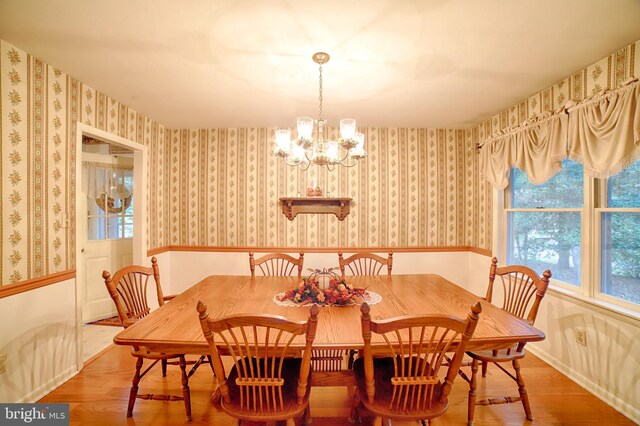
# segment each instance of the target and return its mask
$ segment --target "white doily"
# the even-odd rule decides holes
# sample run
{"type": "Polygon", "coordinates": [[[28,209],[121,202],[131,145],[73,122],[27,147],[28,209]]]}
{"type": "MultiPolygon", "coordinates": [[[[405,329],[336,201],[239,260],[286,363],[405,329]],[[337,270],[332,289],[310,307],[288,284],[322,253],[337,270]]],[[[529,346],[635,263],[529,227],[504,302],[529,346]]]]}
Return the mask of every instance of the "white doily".
{"type": "MultiPolygon", "coordinates": [[[[310,303],[304,304],[295,303],[293,300],[278,300],[284,296],[285,292],[276,294],[273,298],[273,302],[280,306],[291,307],[303,307],[310,306],[310,303]]],[[[372,291],[368,291],[363,295],[359,297],[369,305],[373,305],[378,303],[382,300],[382,296],[372,291]]],[[[359,305],[361,303],[354,302],[349,304],[343,305],[324,305],[318,304],[321,306],[342,307],[347,306],[359,305]]]]}

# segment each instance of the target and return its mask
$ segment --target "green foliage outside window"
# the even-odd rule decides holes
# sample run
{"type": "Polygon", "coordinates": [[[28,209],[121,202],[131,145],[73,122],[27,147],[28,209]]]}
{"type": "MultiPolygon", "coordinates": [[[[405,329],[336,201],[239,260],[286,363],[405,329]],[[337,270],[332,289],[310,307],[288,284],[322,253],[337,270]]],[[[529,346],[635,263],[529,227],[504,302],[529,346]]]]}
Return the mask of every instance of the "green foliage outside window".
{"type": "Polygon", "coordinates": [[[510,211],[509,216],[509,263],[526,265],[540,273],[546,269],[550,269],[555,279],[576,285],[580,285],[581,243],[581,215],[579,211],[550,211],[546,209],[581,209],[583,205],[583,179],[582,166],[569,161],[565,161],[561,172],[542,185],[534,185],[529,182],[525,173],[518,169],[512,169],[511,178],[511,203],[513,209],[535,209],[540,211],[510,211]]]}

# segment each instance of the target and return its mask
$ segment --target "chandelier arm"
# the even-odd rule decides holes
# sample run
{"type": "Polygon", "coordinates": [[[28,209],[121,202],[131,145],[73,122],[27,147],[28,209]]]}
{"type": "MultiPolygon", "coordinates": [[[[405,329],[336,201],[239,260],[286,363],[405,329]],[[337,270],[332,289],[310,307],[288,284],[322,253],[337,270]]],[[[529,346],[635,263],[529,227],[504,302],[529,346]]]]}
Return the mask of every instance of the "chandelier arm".
{"type": "Polygon", "coordinates": [[[299,166],[302,162],[302,161],[297,163],[295,162],[291,162],[287,160],[287,157],[281,157],[282,160],[286,165],[291,166],[299,166]]]}
{"type": "Polygon", "coordinates": [[[353,164],[349,164],[343,161],[340,161],[340,164],[345,167],[353,167],[357,165],[358,163],[358,161],[354,159],[353,162],[353,164]]]}
{"type": "Polygon", "coordinates": [[[358,160],[353,159],[353,164],[349,164],[346,160],[352,157],[349,157],[350,149],[347,149],[345,155],[340,159],[338,163],[343,166],[346,167],[354,167],[358,162],[358,160]]]}
{"type": "Polygon", "coordinates": [[[287,158],[282,158],[282,160],[286,165],[291,166],[296,166],[300,164],[301,163],[290,162],[285,159],[287,158]]]}
{"type": "Polygon", "coordinates": [[[299,163],[298,165],[302,171],[304,171],[308,170],[311,164],[312,163],[307,161],[306,164],[306,166],[302,166],[303,162],[299,163]]]}

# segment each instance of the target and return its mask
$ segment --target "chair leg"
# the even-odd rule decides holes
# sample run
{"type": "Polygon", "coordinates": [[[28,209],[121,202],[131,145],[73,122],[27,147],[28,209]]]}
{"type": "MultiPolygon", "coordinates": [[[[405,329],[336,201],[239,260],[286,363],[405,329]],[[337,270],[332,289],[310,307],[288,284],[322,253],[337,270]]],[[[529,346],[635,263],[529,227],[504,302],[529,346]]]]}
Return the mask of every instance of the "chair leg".
{"type": "Polygon", "coordinates": [[[213,364],[211,355],[207,355],[208,362],[213,373],[213,374],[215,378],[215,373],[214,366],[213,364]]]}
{"type": "Polygon", "coordinates": [[[525,412],[527,420],[533,420],[529,401],[528,397],[528,393],[525,387],[525,384],[521,374],[520,369],[519,363],[517,359],[512,360],[512,364],[516,374],[516,380],[518,385],[518,389],[525,412]]]}
{"type": "Polygon", "coordinates": [[[134,377],[132,383],[127,411],[127,417],[132,417],[132,414],[134,406],[138,391],[138,386],[140,379],[140,374],[143,363],[143,358],[138,357],[136,361],[136,367],[134,377]]]}
{"type": "Polygon", "coordinates": [[[186,370],[186,361],[184,355],[179,356],[179,364],[181,371],[182,379],[181,379],[183,391],[183,395],[187,421],[192,421],[191,415],[190,390],[188,384],[188,376],[186,370]]]}
{"type": "Polygon", "coordinates": [[[307,406],[304,411],[303,413],[302,420],[302,425],[306,425],[311,424],[310,407],[308,403],[307,406]]]}
{"type": "Polygon", "coordinates": [[[352,423],[362,423],[361,414],[360,416],[359,407],[361,402],[360,401],[359,395],[357,389],[356,389],[354,393],[354,399],[352,405],[351,411],[349,417],[349,422],[352,423]]]}
{"type": "Polygon", "coordinates": [[[295,422],[293,418],[290,418],[286,420],[286,426],[295,426],[295,422]]]}
{"type": "Polygon", "coordinates": [[[473,358],[471,366],[471,378],[469,382],[470,386],[469,394],[468,399],[468,426],[473,425],[474,416],[476,401],[477,376],[478,368],[478,360],[474,359],[473,358]]]}
{"type": "Polygon", "coordinates": [[[162,372],[162,376],[165,377],[166,377],[167,369],[167,359],[163,359],[161,360],[162,372]]]}
{"type": "Polygon", "coordinates": [[[382,418],[378,416],[376,416],[373,422],[373,426],[381,426],[383,425],[382,418]]]}
{"type": "Polygon", "coordinates": [[[483,361],[482,364],[482,377],[486,377],[487,370],[488,364],[488,362],[487,361],[483,361]]]}

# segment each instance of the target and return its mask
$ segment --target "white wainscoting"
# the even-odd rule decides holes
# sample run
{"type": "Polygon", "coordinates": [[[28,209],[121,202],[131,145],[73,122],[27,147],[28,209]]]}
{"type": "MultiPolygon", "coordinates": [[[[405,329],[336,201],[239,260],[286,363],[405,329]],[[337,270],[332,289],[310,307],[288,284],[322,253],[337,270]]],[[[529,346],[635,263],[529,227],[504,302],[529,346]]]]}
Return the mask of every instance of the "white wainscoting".
{"type": "MultiPolygon", "coordinates": [[[[173,251],[156,255],[161,273],[164,294],[178,294],[209,275],[250,275],[248,252],[199,252],[173,251]]],[[[438,274],[466,288],[468,284],[468,258],[471,253],[466,251],[459,252],[399,252],[393,254],[393,274],[432,273],[438,274]]],[[[338,267],[338,257],[337,253],[304,253],[304,267],[322,268],[338,267]]],[[[383,252],[376,252],[383,257],[388,255],[383,252]]],[[[288,254],[298,257],[296,251],[288,254]]],[[[256,252],[256,257],[265,254],[256,252]]],[[[344,251],[346,257],[351,253],[344,251]]]]}
{"type": "Polygon", "coordinates": [[[77,322],[75,278],[0,299],[0,354],[7,354],[7,371],[0,375],[0,402],[34,402],[64,382],[77,373],[78,350],[77,339],[77,322]]]}

